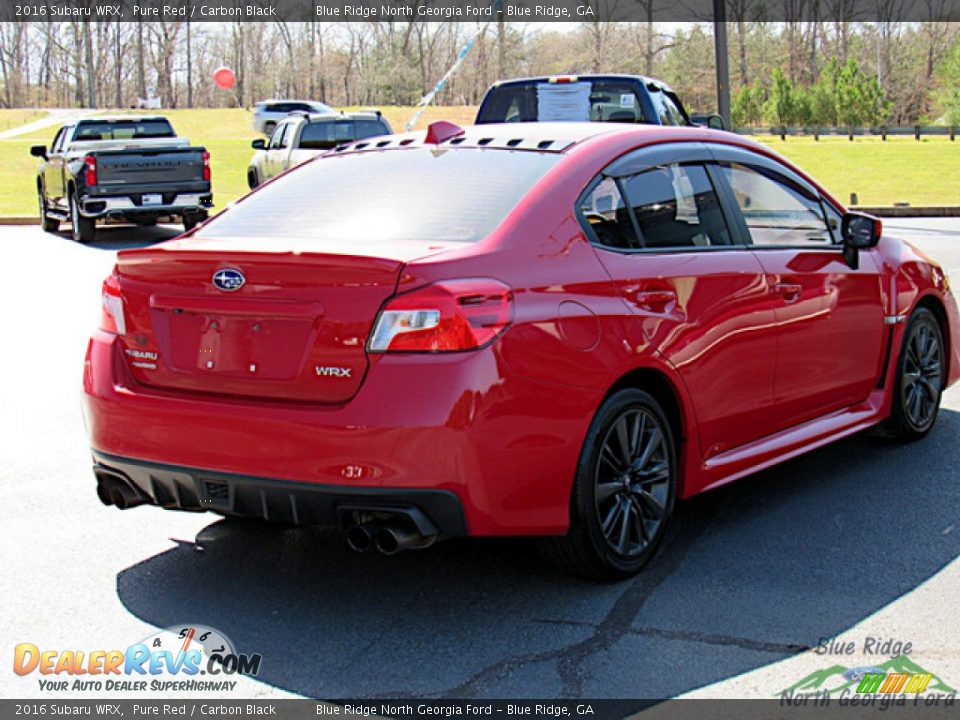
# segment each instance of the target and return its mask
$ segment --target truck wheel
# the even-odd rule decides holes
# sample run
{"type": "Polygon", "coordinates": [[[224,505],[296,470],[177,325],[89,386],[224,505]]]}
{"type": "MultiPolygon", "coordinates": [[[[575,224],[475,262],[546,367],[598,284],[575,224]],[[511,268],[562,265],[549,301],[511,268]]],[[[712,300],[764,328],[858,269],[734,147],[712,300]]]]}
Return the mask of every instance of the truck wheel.
{"type": "Polygon", "coordinates": [[[72,231],[72,237],[76,242],[83,243],[87,243],[92,242],[95,238],[95,219],[85,217],[80,214],[78,202],[75,193],[70,195],[70,204],[72,231]]]}
{"type": "Polygon", "coordinates": [[[194,229],[198,224],[204,221],[207,217],[206,213],[190,213],[183,216],[183,220],[184,230],[187,232],[194,229]]]}
{"type": "Polygon", "coordinates": [[[247,173],[248,185],[251,190],[256,188],[259,184],[257,172],[254,168],[250,168],[247,173]]]}
{"type": "Polygon", "coordinates": [[[46,201],[42,190],[38,192],[40,220],[42,229],[46,232],[54,233],[58,231],[60,223],[58,219],[52,218],[47,214],[46,201]]]}

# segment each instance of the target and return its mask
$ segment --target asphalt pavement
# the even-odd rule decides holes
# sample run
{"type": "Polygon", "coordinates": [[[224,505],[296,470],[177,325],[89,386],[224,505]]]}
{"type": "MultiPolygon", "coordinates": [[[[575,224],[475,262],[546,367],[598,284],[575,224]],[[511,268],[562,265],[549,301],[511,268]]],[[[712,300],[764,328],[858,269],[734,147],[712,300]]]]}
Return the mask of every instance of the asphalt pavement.
{"type": "MultiPolygon", "coordinates": [[[[922,442],[902,447],[864,433],[682,504],[658,558],[639,577],[623,583],[601,584],[566,578],[545,565],[525,540],[458,540],[391,558],[348,551],[342,539],[309,529],[285,529],[219,521],[215,515],[174,513],[146,506],[125,512],[102,506],[96,497],[79,403],[86,336],[99,317],[100,285],[119,249],[171,237],[176,228],[104,230],[96,247],[84,247],[35,227],[0,227],[0,287],[4,324],[0,356],[0,485],[2,572],[0,602],[0,695],[7,697],[79,697],[41,691],[35,674],[22,678],[11,672],[14,644],[30,641],[43,649],[122,649],[164,627],[196,622],[219,629],[243,652],[263,654],[260,676],[242,680],[232,697],[661,698],[687,694],[715,697],[770,697],[812,672],[836,663],[852,666],[879,662],[863,653],[841,659],[812,651],[822,638],[835,637],[861,645],[869,637],[910,641],[914,662],[960,688],[960,626],[954,618],[960,597],[960,388],[947,392],[936,429],[922,442]]],[[[949,270],[955,287],[960,287],[960,219],[886,220],[886,232],[910,239],[949,270]]]]}

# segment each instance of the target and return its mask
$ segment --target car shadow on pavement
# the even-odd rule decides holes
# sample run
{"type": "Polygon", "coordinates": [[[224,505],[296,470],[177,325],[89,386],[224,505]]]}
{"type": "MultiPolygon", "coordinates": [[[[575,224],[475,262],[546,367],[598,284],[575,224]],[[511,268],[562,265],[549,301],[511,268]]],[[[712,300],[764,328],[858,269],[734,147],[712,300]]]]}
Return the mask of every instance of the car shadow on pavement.
{"type": "Polygon", "coordinates": [[[542,563],[532,542],[524,540],[458,540],[394,557],[352,553],[339,536],[329,538],[317,530],[282,529],[220,520],[201,531],[196,545],[187,543],[125,569],[117,576],[118,597],[135,616],[160,627],[194,622],[218,628],[243,652],[264,655],[258,680],[288,691],[320,698],[481,697],[665,698],[780,660],[838,634],[919,586],[960,554],[959,412],[943,409],[935,430],[922,442],[901,446],[865,433],[681,504],[662,551],[639,577],[620,583],[594,583],[561,576],[542,563]]]}

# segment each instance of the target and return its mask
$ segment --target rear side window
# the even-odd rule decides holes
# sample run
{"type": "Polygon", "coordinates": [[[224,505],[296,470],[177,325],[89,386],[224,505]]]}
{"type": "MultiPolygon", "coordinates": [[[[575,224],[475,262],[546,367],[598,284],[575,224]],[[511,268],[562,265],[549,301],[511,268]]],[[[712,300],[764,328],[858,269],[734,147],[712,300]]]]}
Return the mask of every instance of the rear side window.
{"type": "Polygon", "coordinates": [[[613,178],[605,177],[584,197],[580,204],[579,210],[582,217],[588,224],[598,243],[607,247],[622,249],[634,249],[640,246],[629,210],[624,202],[618,184],[613,178]]]}
{"type": "Polygon", "coordinates": [[[472,148],[450,149],[438,154],[427,148],[324,155],[285,174],[203,226],[198,237],[256,237],[265,243],[285,243],[292,239],[314,239],[341,242],[344,248],[407,240],[424,241],[477,242],[496,228],[529,190],[561,158],[557,154],[472,148]]]}
{"type": "Polygon", "coordinates": [[[684,165],[672,164],[654,168],[618,181],[605,177],[582,199],[579,210],[599,244],[616,249],[661,249],[729,246],[732,241],[717,194],[704,167],[697,164],[684,165]]]}
{"type": "Polygon", "coordinates": [[[650,97],[658,116],[659,124],[666,125],[684,125],[688,124],[677,103],[670,93],[666,92],[659,88],[650,88],[650,97]]]}
{"type": "Polygon", "coordinates": [[[340,144],[369,137],[390,134],[389,129],[382,121],[365,119],[356,120],[341,120],[309,123],[304,127],[300,138],[299,147],[305,149],[328,149],[340,144]]]}
{"type": "Polygon", "coordinates": [[[717,195],[703,166],[673,164],[652,169],[627,179],[623,183],[628,204],[632,209],[638,225],[643,246],[649,248],[672,248],[721,245],[731,245],[731,240],[717,195]]]}

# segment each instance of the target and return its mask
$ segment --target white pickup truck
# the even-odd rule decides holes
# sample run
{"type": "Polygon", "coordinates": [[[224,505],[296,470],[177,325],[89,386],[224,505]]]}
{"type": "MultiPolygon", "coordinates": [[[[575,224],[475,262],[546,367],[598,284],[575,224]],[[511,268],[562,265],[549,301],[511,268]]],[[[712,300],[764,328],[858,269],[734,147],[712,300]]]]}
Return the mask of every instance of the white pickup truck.
{"type": "Polygon", "coordinates": [[[258,139],[251,142],[255,152],[248,167],[248,185],[252,189],[281,173],[341,144],[366,138],[392,134],[392,128],[379,111],[315,113],[293,112],[278,123],[269,140],[258,139]]]}

